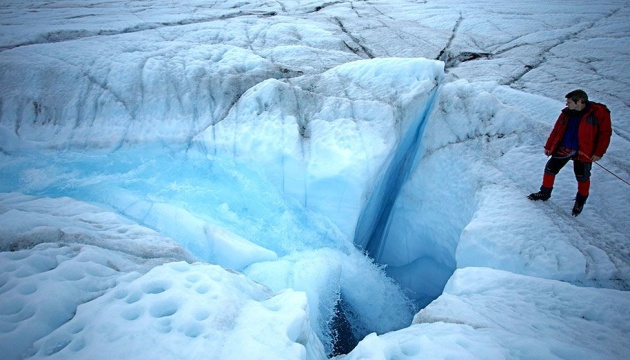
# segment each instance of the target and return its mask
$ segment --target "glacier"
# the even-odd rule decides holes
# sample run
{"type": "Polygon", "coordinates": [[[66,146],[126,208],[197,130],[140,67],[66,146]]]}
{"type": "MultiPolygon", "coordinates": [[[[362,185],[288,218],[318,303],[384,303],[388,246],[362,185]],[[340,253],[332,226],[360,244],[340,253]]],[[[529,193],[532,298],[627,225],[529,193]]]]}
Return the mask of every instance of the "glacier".
{"type": "Polygon", "coordinates": [[[45,2],[6,0],[0,13],[0,350],[7,359],[33,358],[340,359],[471,358],[622,359],[629,344],[630,192],[623,181],[630,178],[627,83],[630,8],[624,0],[606,0],[589,9],[578,2],[513,4],[500,1],[307,1],[285,2],[55,1],[45,2]],[[614,135],[608,152],[593,171],[592,196],[579,218],[569,216],[575,182],[569,169],[560,173],[553,199],[543,204],[530,203],[524,196],[538,187],[545,159],[541,149],[568,91],[581,87],[612,110],[614,135]]]}

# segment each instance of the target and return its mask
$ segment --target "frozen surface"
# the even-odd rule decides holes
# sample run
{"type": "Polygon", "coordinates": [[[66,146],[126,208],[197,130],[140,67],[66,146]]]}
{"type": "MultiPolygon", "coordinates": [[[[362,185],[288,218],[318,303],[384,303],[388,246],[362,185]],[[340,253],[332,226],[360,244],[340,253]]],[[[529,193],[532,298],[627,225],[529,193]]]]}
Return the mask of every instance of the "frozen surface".
{"type": "Polygon", "coordinates": [[[380,336],[372,334],[365,338],[355,350],[343,359],[419,359],[423,358],[442,359],[454,358],[463,359],[514,358],[535,359],[623,359],[627,354],[628,341],[619,337],[630,332],[628,312],[630,301],[625,291],[579,287],[562,282],[541,279],[488,268],[463,268],[456,271],[447,284],[441,296],[415,316],[413,323],[410,327],[380,336]]]}
{"type": "Polygon", "coordinates": [[[353,350],[346,358],[498,358],[623,359],[629,344],[630,272],[630,187],[617,177],[630,181],[629,77],[630,7],[626,1],[609,0],[587,7],[580,1],[509,3],[501,1],[307,1],[285,2],[59,1],[47,2],[7,0],[0,7],[0,351],[6,358],[256,358],[319,359],[353,350]],[[570,165],[558,176],[552,200],[533,204],[524,197],[539,187],[545,159],[541,149],[568,91],[579,87],[611,109],[614,133],[606,156],[593,169],[591,195],[580,217],[569,216],[576,188],[570,165]]]}
{"type": "Polygon", "coordinates": [[[229,272],[217,266],[175,262],[153,268],[150,272],[135,280],[112,289],[108,294],[78,307],[74,317],[55,331],[35,343],[33,358],[88,358],[93,359],[126,358],[198,358],[202,353],[218,359],[240,359],[253,357],[264,359],[321,357],[323,346],[311,329],[307,314],[307,300],[304,293],[288,290],[274,295],[264,286],[253,282],[242,275],[229,272]],[[138,334],[142,334],[143,341],[137,341],[138,334]]]}

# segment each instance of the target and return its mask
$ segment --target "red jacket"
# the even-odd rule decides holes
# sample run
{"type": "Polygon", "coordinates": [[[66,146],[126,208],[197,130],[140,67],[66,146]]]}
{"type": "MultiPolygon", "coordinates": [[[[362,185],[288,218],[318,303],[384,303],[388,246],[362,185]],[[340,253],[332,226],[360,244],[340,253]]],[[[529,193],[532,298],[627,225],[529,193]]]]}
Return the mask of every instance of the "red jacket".
{"type": "MultiPolygon", "coordinates": [[[[579,123],[578,138],[579,152],[576,160],[584,162],[592,162],[591,157],[594,155],[602,157],[606,151],[609,145],[612,132],[610,111],[605,105],[594,102],[588,102],[585,112],[579,123]]],[[[569,121],[568,109],[564,108],[558,118],[545,146],[546,150],[553,152],[560,146],[569,121]]]]}

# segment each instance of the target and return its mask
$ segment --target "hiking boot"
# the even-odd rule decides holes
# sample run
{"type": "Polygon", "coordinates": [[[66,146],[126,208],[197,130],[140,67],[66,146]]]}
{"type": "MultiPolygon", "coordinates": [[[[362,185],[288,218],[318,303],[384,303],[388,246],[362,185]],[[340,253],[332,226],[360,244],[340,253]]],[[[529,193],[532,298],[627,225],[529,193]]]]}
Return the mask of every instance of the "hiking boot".
{"type": "Polygon", "coordinates": [[[546,201],[550,198],[551,194],[550,192],[544,191],[541,190],[541,191],[534,193],[530,194],[528,197],[528,199],[535,201],[542,200],[542,201],[546,201]]]}
{"type": "Polygon", "coordinates": [[[574,205],[572,211],[572,216],[577,217],[582,211],[587,198],[587,196],[584,196],[578,193],[576,196],[574,205]]]}

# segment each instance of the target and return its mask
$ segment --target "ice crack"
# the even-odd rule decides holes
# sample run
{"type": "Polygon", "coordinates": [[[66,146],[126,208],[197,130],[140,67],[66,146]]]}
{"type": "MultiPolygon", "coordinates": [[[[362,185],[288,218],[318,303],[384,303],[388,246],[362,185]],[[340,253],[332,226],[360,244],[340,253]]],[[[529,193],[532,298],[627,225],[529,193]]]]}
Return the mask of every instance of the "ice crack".
{"type": "Polygon", "coordinates": [[[438,85],[430,91],[426,104],[414,123],[404,136],[394,154],[391,162],[368,202],[359,219],[356,227],[354,243],[363,248],[378,262],[386,245],[385,241],[391,213],[401,189],[414,169],[415,159],[421,143],[422,134],[428,118],[436,102],[438,85]]]}

